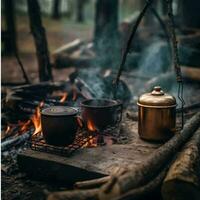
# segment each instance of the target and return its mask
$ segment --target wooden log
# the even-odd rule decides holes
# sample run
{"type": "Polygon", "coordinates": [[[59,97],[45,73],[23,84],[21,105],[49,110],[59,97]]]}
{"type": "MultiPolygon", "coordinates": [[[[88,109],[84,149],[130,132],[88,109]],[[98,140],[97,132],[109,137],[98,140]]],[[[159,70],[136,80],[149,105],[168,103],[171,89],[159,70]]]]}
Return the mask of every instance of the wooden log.
{"type": "Polygon", "coordinates": [[[72,191],[56,192],[52,193],[48,196],[47,200],[86,200],[84,199],[93,200],[98,200],[98,189],[93,189],[89,190],[80,190],[72,191]]]}
{"type": "Polygon", "coordinates": [[[70,54],[79,48],[83,43],[83,41],[79,39],[77,39],[73,40],[73,41],[62,46],[55,50],[52,54],[53,56],[64,53],[70,54]]]}
{"type": "Polygon", "coordinates": [[[100,199],[109,199],[120,196],[122,194],[127,192],[128,191],[144,184],[151,180],[154,176],[156,176],[162,168],[168,164],[174,155],[180,148],[192,135],[197,129],[199,127],[200,123],[200,112],[199,112],[188,121],[185,125],[183,129],[180,134],[177,134],[171,139],[159,148],[147,159],[139,166],[134,170],[132,170],[129,172],[119,177],[115,184],[113,186],[109,193],[103,193],[102,191],[103,187],[99,192],[100,196],[101,194],[100,199]]]}
{"type": "Polygon", "coordinates": [[[149,199],[153,193],[158,193],[158,192],[163,180],[165,177],[167,173],[168,167],[166,167],[152,180],[143,186],[133,189],[124,194],[114,200],[135,200],[143,198],[145,199],[145,197],[149,199]]]}
{"type": "Polygon", "coordinates": [[[6,140],[7,141],[1,143],[1,150],[2,152],[7,150],[12,147],[16,147],[15,146],[20,144],[28,140],[31,136],[33,132],[33,129],[30,129],[30,130],[23,134],[19,136],[11,138],[12,139],[6,140]]]}
{"type": "Polygon", "coordinates": [[[182,151],[178,154],[177,158],[171,166],[163,183],[162,188],[162,195],[164,200],[177,200],[179,199],[184,200],[193,199],[195,200],[200,199],[200,128],[199,128],[188,143],[184,146],[182,151]]]}
{"type": "Polygon", "coordinates": [[[81,189],[89,189],[96,188],[102,185],[107,182],[110,178],[110,176],[105,176],[107,177],[103,177],[98,179],[89,180],[85,181],[77,182],[74,184],[74,188],[81,189]]]}

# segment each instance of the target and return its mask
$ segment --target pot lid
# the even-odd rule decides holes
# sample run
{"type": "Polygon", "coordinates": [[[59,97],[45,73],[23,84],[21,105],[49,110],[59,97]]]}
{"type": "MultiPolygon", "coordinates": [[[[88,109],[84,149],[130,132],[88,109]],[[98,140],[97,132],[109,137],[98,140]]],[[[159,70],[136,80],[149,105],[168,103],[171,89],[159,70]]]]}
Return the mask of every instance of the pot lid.
{"type": "Polygon", "coordinates": [[[169,94],[163,92],[163,91],[160,86],[155,86],[152,92],[150,93],[146,93],[140,96],[138,100],[138,105],[144,106],[159,107],[175,107],[176,105],[176,101],[175,97],[169,94]]]}
{"type": "Polygon", "coordinates": [[[74,108],[66,106],[52,106],[47,108],[46,108],[41,111],[42,116],[43,115],[54,116],[69,116],[77,114],[79,112],[74,108]]]}

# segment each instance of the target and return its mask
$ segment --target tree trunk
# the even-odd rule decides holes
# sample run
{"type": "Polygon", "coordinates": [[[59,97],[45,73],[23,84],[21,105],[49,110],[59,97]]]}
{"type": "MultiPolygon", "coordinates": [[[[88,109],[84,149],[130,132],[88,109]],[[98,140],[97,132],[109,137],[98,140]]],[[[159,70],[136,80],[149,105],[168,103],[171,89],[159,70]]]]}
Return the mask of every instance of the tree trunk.
{"type": "Polygon", "coordinates": [[[28,6],[28,11],[30,24],[30,28],[33,35],[36,48],[36,51],[39,68],[39,77],[40,81],[47,81],[52,79],[51,66],[49,56],[48,46],[46,36],[45,30],[42,24],[40,9],[39,5],[38,0],[27,0],[28,6]]]}
{"type": "Polygon", "coordinates": [[[85,18],[84,17],[84,10],[85,0],[76,0],[76,21],[81,23],[84,22],[85,18]]]}
{"type": "Polygon", "coordinates": [[[118,0],[114,0],[110,1],[106,0],[97,0],[96,3],[95,23],[94,34],[94,40],[95,48],[100,59],[99,65],[109,65],[116,61],[115,60],[115,59],[119,59],[119,54],[117,54],[119,50],[118,45],[119,47],[119,43],[118,22],[118,0]]]}
{"type": "Polygon", "coordinates": [[[61,15],[60,14],[60,8],[61,0],[54,0],[53,2],[52,17],[54,19],[60,19],[61,15]]]}
{"type": "Polygon", "coordinates": [[[190,141],[186,144],[174,162],[171,166],[163,183],[162,188],[162,195],[164,200],[176,200],[180,199],[184,200],[191,199],[197,200],[200,199],[200,129],[198,129],[198,130],[194,135],[190,141]]]}
{"type": "Polygon", "coordinates": [[[183,1],[179,1],[180,6],[179,13],[180,11],[179,15],[181,19],[181,25],[188,28],[200,28],[200,11],[199,13],[200,7],[200,1],[192,0],[181,0],[183,1]]]}
{"type": "Polygon", "coordinates": [[[5,48],[4,50],[6,55],[13,55],[17,52],[16,35],[15,17],[15,1],[13,0],[4,0],[5,12],[6,30],[4,33],[4,40],[5,48]]]}

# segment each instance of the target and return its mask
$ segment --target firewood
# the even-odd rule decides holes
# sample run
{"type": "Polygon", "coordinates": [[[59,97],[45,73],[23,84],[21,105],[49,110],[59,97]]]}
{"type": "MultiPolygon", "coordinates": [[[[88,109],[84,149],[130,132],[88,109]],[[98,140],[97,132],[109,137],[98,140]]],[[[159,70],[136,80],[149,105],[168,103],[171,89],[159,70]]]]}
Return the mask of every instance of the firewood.
{"type": "Polygon", "coordinates": [[[134,199],[135,200],[140,199],[148,195],[154,193],[152,192],[157,192],[159,187],[161,186],[162,182],[166,175],[167,174],[168,166],[164,168],[156,177],[146,184],[145,185],[131,190],[117,198],[114,200],[130,200],[134,199]]]}
{"type": "Polygon", "coordinates": [[[78,190],[72,191],[56,192],[52,193],[48,196],[47,200],[87,200],[85,199],[90,200],[98,200],[98,189],[92,189],[88,190],[78,190]]]}
{"type": "Polygon", "coordinates": [[[5,141],[6,142],[1,143],[1,150],[2,152],[7,150],[12,147],[16,147],[15,146],[20,144],[28,140],[31,136],[33,132],[33,129],[28,130],[26,133],[25,133],[16,137],[14,137],[5,141]]]}
{"type": "Polygon", "coordinates": [[[53,56],[56,55],[63,53],[67,53],[69,54],[78,49],[83,43],[83,41],[79,39],[77,39],[73,40],[73,41],[62,46],[55,50],[52,54],[53,56]]]}
{"type": "Polygon", "coordinates": [[[110,179],[110,176],[106,176],[106,177],[96,179],[90,180],[85,181],[77,182],[74,184],[74,188],[79,189],[89,189],[96,188],[103,185],[105,183],[110,179]]]}
{"type": "Polygon", "coordinates": [[[162,188],[162,195],[164,200],[169,200],[174,199],[172,200],[180,199],[184,200],[191,199],[200,199],[200,127],[197,132],[196,132],[188,143],[184,146],[182,151],[178,154],[177,158],[171,166],[163,183],[162,188]]]}
{"type": "Polygon", "coordinates": [[[120,196],[122,194],[128,192],[128,191],[137,187],[143,185],[149,181],[158,174],[161,169],[168,164],[174,155],[180,148],[192,135],[200,125],[200,112],[199,112],[188,121],[185,125],[183,129],[180,133],[181,134],[176,134],[174,137],[159,148],[147,159],[139,166],[133,170],[119,177],[115,184],[113,186],[111,191],[107,194],[102,192],[104,186],[103,185],[99,192],[100,198],[101,199],[109,199],[120,196]]]}

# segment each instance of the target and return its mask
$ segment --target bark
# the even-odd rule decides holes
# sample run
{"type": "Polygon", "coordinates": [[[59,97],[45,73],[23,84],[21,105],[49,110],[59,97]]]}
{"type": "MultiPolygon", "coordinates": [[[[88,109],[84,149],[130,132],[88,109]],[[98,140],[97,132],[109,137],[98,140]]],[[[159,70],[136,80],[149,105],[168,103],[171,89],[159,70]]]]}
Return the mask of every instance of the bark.
{"type": "Polygon", "coordinates": [[[90,189],[98,187],[102,185],[107,182],[110,178],[110,176],[108,176],[101,178],[92,180],[77,182],[74,184],[74,187],[78,189],[90,189]]]}
{"type": "Polygon", "coordinates": [[[182,151],[178,154],[177,158],[171,166],[163,183],[162,188],[162,195],[164,200],[176,200],[180,199],[184,200],[191,199],[200,199],[200,129],[198,129],[194,135],[188,143],[184,146],[182,151]]]}
{"type": "Polygon", "coordinates": [[[119,177],[117,181],[113,186],[111,190],[108,194],[102,192],[103,187],[100,192],[101,196],[101,199],[110,199],[118,196],[124,193],[141,185],[145,184],[158,174],[161,169],[168,164],[174,155],[180,148],[192,135],[197,129],[199,127],[200,123],[200,113],[198,113],[190,119],[185,125],[183,129],[180,134],[177,134],[171,139],[159,148],[146,160],[139,166],[136,169],[129,172],[119,177]]]}
{"type": "Polygon", "coordinates": [[[90,190],[81,190],[71,191],[59,192],[55,192],[49,195],[47,199],[48,200],[87,200],[85,199],[90,200],[98,200],[98,189],[92,189],[90,190]]]}
{"type": "Polygon", "coordinates": [[[48,47],[45,30],[42,24],[40,9],[40,8],[39,4],[37,0],[27,0],[28,6],[28,11],[30,24],[30,28],[33,35],[36,48],[36,51],[39,69],[39,77],[40,81],[47,81],[52,79],[51,65],[50,63],[48,47]]]}
{"type": "Polygon", "coordinates": [[[6,55],[12,55],[16,53],[17,52],[17,48],[16,37],[17,39],[16,33],[15,16],[15,1],[13,0],[4,0],[3,3],[4,3],[5,11],[6,30],[4,33],[5,48],[4,50],[6,55]]]}
{"type": "Polygon", "coordinates": [[[52,17],[54,19],[60,19],[61,15],[60,14],[60,10],[61,0],[54,0],[53,2],[52,17]]]}

